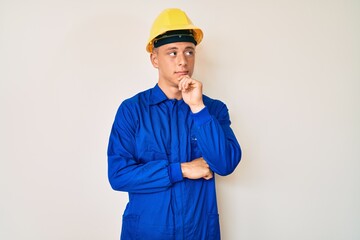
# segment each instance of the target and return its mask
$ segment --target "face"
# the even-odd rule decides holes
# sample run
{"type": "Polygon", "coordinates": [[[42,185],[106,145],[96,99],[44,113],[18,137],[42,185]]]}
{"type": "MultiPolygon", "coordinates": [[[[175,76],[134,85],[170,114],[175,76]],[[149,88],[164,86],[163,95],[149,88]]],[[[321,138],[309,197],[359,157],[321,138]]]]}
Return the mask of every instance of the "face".
{"type": "Polygon", "coordinates": [[[159,73],[159,84],[164,87],[178,87],[179,80],[182,76],[187,75],[191,77],[193,73],[195,61],[195,44],[188,42],[176,42],[174,43],[166,44],[154,49],[150,56],[153,66],[158,69],[159,73]]]}

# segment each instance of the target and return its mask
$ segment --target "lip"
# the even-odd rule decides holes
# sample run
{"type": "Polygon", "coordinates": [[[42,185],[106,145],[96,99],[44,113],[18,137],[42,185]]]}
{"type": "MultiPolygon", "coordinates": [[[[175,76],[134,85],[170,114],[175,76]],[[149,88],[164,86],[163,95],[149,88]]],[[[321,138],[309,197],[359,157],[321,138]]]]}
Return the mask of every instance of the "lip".
{"type": "Polygon", "coordinates": [[[189,73],[189,71],[177,71],[174,73],[180,76],[188,75],[189,73]]]}

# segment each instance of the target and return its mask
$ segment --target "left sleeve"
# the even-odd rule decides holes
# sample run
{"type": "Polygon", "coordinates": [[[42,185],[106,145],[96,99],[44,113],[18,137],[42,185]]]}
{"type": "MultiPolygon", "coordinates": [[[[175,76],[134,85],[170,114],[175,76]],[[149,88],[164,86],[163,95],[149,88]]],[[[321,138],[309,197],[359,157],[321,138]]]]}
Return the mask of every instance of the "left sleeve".
{"type": "Polygon", "coordinates": [[[192,115],[198,131],[196,133],[198,145],[203,157],[209,165],[212,171],[223,176],[227,175],[233,172],[240,161],[242,152],[239,144],[230,126],[230,119],[226,105],[221,102],[216,102],[216,115],[211,115],[208,107],[206,107],[198,113],[192,115]]]}

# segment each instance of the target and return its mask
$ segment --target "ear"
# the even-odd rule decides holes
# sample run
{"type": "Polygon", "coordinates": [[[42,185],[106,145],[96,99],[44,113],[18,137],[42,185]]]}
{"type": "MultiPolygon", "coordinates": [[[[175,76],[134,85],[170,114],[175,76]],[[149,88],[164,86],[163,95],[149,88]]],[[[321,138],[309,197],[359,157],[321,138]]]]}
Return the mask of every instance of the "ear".
{"type": "Polygon", "coordinates": [[[154,67],[154,68],[158,68],[158,57],[157,53],[153,51],[150,55],[150,58],[151,62],[154,67]]]}

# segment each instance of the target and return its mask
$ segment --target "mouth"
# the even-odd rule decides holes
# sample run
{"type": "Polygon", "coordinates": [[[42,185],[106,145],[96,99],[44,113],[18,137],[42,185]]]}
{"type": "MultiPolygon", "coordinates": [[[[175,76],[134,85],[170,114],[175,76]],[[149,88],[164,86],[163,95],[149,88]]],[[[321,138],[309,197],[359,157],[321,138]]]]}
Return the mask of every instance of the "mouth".
{"type": "Polygon", "coordinates": [[[176,71],[175,74],[179,76],[182,76],[190,74],[189,73],[189,71],[176,71]]]}

